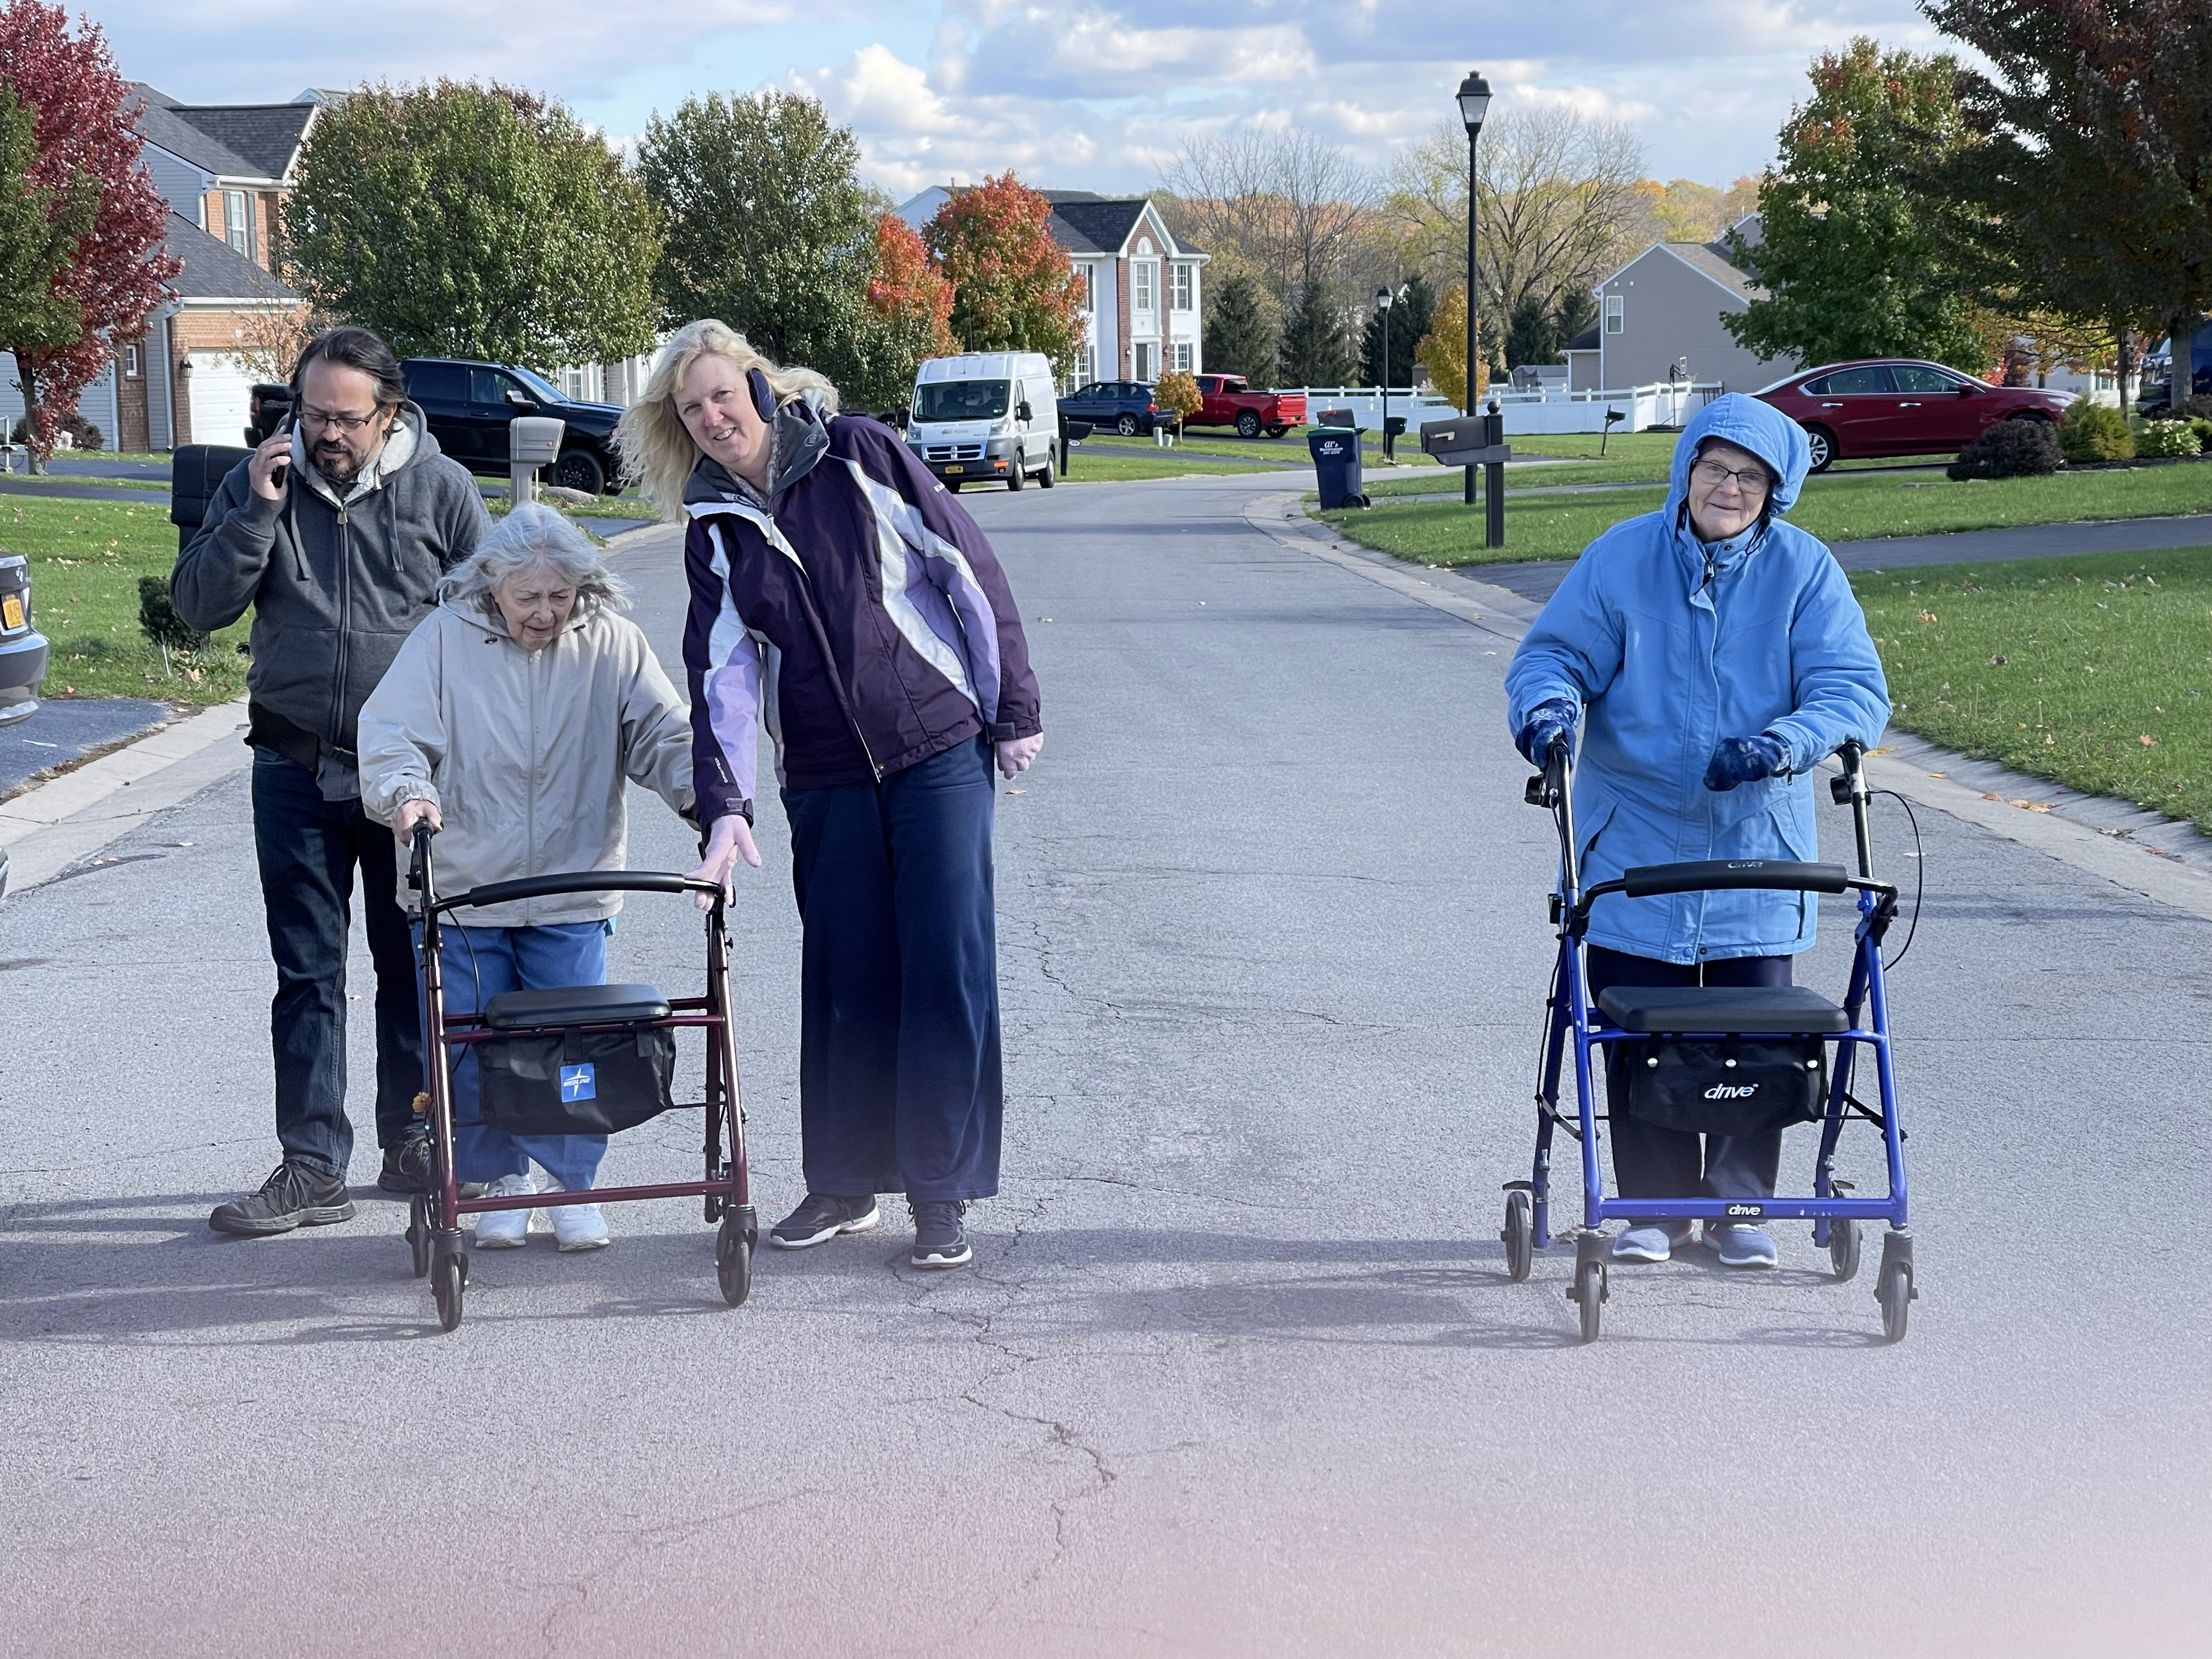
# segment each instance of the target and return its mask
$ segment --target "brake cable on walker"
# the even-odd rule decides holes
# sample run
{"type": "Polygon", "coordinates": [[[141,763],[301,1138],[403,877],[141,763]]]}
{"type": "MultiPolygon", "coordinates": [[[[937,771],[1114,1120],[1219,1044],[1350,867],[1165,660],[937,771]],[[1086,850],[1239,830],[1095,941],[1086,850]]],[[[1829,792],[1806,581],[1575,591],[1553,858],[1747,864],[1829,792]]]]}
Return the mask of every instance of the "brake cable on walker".
{"type": "Polygon", "coordinates": [[[1870,795],[1887,795],[1897,799],[1906,812],[1915,839],[1916,888],[1914,902],[1906,939],[1895,956],[1883,963],[1885,972],[1893,969],[1909,952],[1915,938],[1924,892],[1924,848],[1916,815],[1909,800],[1898,791],[1885,788],[1869,791],[1870,795]]]}

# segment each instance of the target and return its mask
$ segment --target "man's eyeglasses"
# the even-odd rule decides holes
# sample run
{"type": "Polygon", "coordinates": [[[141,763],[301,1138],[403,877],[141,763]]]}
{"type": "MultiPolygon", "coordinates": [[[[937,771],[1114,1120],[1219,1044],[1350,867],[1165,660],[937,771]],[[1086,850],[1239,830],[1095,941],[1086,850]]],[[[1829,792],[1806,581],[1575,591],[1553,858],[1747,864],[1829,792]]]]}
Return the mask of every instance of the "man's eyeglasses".
{"type": "Polygon", "coordinates": [[[1769,475],[1763,467],[1756,465],[1741,470],[1729,468],[1717,461],[1709,459],[1698,462],[1692,470],[1692,476],[1709,486],[1717,489],[1732,478],[1745,496],[1763,498],[1770,489],[1769,475]]]}
{"type": "Polygon", "coordinates": [[[335,415],[303,408],[298,410],[299,423],[305,428],[335,429],[347,435],[357,434],[370,427],[385,411],[380,409],[368,415],[335,415]]]}

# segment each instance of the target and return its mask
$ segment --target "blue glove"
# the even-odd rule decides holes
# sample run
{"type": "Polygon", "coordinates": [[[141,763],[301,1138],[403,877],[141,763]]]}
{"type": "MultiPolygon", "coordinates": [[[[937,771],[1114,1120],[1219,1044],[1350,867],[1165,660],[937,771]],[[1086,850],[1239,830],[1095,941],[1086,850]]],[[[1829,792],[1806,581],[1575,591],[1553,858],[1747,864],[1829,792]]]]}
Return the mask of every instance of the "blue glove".
{"type": "Polygon", "coordinates": [[[1581,712],[1574,702],[1564,698],[1552,698],[1539,704],[1530,711],[1529,718],[1516,738],[1516,749],[1530,764],[1542,768],[1547,763],[1547,751],[1553,738],[1571,737],[1581,712]]]}
{"type": "Polygon", "coordinates": [[[1725,738],[1716,746],[1704,776],[1705,787],[1713,792],[1727,792],[1741,784],[1764,780],[1786,769],[1789,751],[1782,740],[1768,732],[1747,738],[1725,738]]]}

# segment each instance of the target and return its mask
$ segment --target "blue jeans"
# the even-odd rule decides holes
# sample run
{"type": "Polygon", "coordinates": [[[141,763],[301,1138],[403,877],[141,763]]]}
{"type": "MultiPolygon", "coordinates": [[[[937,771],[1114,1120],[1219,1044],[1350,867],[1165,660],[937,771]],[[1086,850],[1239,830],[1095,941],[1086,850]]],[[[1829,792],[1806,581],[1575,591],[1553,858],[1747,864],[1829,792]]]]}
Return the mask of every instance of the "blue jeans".
{"type": "Polygon", "coordinates": [[[411,1103],[422,1078],[422,1034],[415,955],[409,946],[407,920],[397,896],[398,846],[388,827],[368,818],[358,801],[326,801],[311,769],[268,749],[255,750],[250,793],[257,857],[277,988],[271,1007],[276,1131],[285,1158],[343,1179],[350,1160],[355,1133],[347,1112],[346,971],[356,866],[360,866],[362,908],[376,975],[376,1123],[379,1145],[393,1147],[417,1127],[411,1103]]]}
{"type": "MultiPolygon", "coordinates": [[[[490,998],[508,991],[604,984],[609,921],[536,927],[441,927],[444,1011],[449,1016],[478,1012],[490,998]]],[[[463,1045],[453,1064],[452,1082],[455,1129],[455,1175],[461,1182],[491,1182],[508,1175],[522,1175],[533,1158],[566,1190],[581,1190],[592,1186],[609,1141],[605,1134],[514,1135],[481,1122],[479,1116],[479,1074],[474,1045],[463,1045]]],[[[419,960],[422,937],[419,924],[415,930],[415,949],[419,960]]]]}

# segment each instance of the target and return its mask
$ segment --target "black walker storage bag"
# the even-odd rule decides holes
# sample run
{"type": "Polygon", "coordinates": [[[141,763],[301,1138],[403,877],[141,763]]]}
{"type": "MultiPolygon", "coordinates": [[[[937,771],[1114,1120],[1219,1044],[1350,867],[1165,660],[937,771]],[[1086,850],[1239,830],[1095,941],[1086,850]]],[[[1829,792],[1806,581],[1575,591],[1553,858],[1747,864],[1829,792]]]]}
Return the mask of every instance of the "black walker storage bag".
{"type": "Polygon", "coordinates": [[[665,999],[650,986],[614,986],[513,993],[494,998],[486,1008],[487,1024],[496,1030],[502,1027],[562,1024],[559,1034],[497,1036],[474,1046],[479,1062],[479,1116],[490,1126],[517,1135],[614,1133],[635,1127],[673,1108],[674,1031],[653,1026],[587,1032],[580,1024],[665,1018],[669,1011],[665,999]]]}
{"type": "Polygon", "coordinates": [[[1629,1116],[1661,1128],[1741,1137],[1776,1132],[1795,1123],[1816,1121],[1824,1115],[1826,1095],[1826,1044],[1820,1037],[1686,1040],[1663,1036],[1620,1045],[1620,1060],[1626,1075],[1626,1107],[1629,1116]]]}

